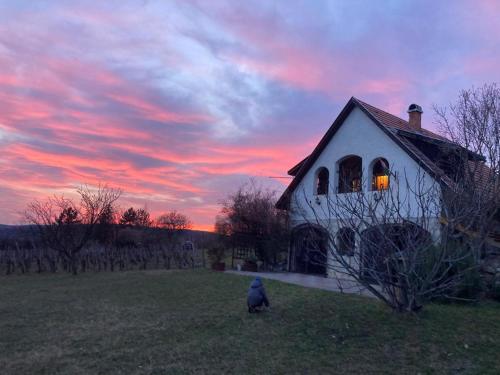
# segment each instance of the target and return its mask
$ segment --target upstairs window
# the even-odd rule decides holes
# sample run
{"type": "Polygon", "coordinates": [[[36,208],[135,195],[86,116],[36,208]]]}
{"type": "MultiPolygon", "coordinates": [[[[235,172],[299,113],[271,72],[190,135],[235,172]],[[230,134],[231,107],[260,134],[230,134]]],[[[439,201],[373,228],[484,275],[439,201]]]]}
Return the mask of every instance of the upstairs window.
{"type": "Polygon", "coordinates": [[[320,167],[316,173],[315,192],[318,195],[325,195],[328,193],[329,183],[329,172],[327,168],[323,167],[320,167]]]}
{"type": "Polygon", "coordinates": [[[386,159],[382,158],[378,158],[373,164],[372,171],[372,190],[377,191],[387,190],[389,187],[390,178],[389,169],[389,164],[386,159]]]}
{"type": "Polygon", "coordinates": [[[350,156],[343,159],[339,164],[339,179],[338,192],[341,193],[357,192],[362,190],[362,161],[361,157],[357,156],[350,156]]]}

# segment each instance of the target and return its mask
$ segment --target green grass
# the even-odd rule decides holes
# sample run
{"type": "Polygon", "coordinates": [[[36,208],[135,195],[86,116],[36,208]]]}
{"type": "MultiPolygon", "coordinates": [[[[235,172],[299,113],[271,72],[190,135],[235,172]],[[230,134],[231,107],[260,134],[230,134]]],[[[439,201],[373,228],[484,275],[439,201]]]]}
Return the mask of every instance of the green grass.
{"type": "Polygon", "coordinates": [[[59,373],[80,374],[243,373],[412,373],[500,373],[500,305],[492,302],[477,306],[431,305],[418,315],[397,315],[375,300],[303,288],[272,281],[265,281],[272,304],[271,312],[248,315],[245,306],[245,294],[250,278],[201,270],[197,271],[157,271],[83,274],[76,277],[69,275],[35,275],[0,277],[0,374],[52,374],[59,373]]]}

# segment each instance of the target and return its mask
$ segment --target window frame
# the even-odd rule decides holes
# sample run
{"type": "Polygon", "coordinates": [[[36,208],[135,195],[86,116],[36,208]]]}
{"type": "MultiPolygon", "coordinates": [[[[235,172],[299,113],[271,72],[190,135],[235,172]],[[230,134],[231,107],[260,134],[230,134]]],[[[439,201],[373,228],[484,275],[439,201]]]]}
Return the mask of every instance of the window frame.
{"type": "MultiPolygon", "coordinates": [[[[362,157],[358,155],[353,154],[345,156],[337,161],[337,194],[344,194],[349,193],[362,192],[363,190],[363,161],[362,157]],[[348,176],[349,181],[345,180],[342,174],[348,175],[345,173],[343,173],[345,168],[344,164],[350,160],[354,160],[359,161],[359,176],[354,176],[354,173],[352,173],[352,179],[348,176]],[[357,187],[355,189],[353,182],[357,181],[356,185],[357,187]]],[[[355,168],[350,168],[353,170],[355,168]]]]}
{"type": "MultiPolygon", "coordinates": [[[[379,191],[377,192],[387,191],[390,187],[391,180],[390,165],[386,158],[382,157],[376,157],[370,165],[370,171],[371,175],[370,184],[370,190],[373,191],[379,191]],[[378,180],[376,182],[377,177],[386,177],[387,179],[385,188],[379,188],[378,180]],[[386,170],[381,172],[375,172],[375,168],[379,162],[387,164],[386,170]]],[[[382,164],[382,168],[384,168],[383,166],[382,164]]]]}
{"type": "Polygon", "coordinates": [[[330,182],[330,174],[328,168],[327,168],[323,166],[317,169],[315,174],[314,185],[314,195],[318,196],[321,195],[328,195],[329,188],[330,182]],[[321,180],[320,176],[322,173],[326,173],[326,177],[324,174],[322,179],[321,180]],[[320,187],[322,187],[321,192],[320,191],[320,187]]]}

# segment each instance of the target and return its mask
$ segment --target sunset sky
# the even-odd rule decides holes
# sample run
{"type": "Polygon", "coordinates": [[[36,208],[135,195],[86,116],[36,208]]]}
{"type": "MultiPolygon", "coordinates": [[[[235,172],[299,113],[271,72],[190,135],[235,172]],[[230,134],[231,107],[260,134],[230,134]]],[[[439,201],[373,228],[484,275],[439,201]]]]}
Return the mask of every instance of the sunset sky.
{"type": "Polygon", "coordinates": [[[175,209],[189,215],[196,229],[211,229],[221,199],[251,178],[281,192],[289,179],[272,179],[267,176],[287,176],[285,171],[309,153],[352,95],[404,118],[408,104],[415,101],[424,108],[423,126],[433,129],[432,104],[442,106],[454,101],[460,89],[500,81],[500,1],[196,1],[66,1],[0,0],[0,223],[12,224],[21,222],[21,213],[29,200],[56,194],[69,195],[80,183],[96,184],[101,182],[122,188],[121,208],[146,206],[154,214],[175,209]]]}

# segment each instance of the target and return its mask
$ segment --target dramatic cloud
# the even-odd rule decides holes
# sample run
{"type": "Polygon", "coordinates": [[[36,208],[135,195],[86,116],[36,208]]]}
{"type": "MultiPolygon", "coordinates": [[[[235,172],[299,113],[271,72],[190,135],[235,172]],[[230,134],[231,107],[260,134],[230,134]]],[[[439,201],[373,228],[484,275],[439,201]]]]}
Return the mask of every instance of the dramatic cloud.
{"type": "Polygon", "coordinates": [[[173,209],[187,213],[198,228],[211,229],[221,199],[250,178],[280,191],[289,180],[268,178],[286,175],[286,170],[309,153],[347,100],[353,95],[404,117],[410,101],[424,106],[426,127],[432,127],[432,104],[444,105],[453,100],[460,89],[500,80],[500,30],[497,18],[500,9],[497,1],[462,2],[388,1],[383,4],[369,1],[251,1],[22,1],[0,1],[0,223],[17,223],[28,200],[53,194],[67,194],[79,184],[106,182],[125,190],[121,205],[147,206],[154,214],[173,209]]]}

